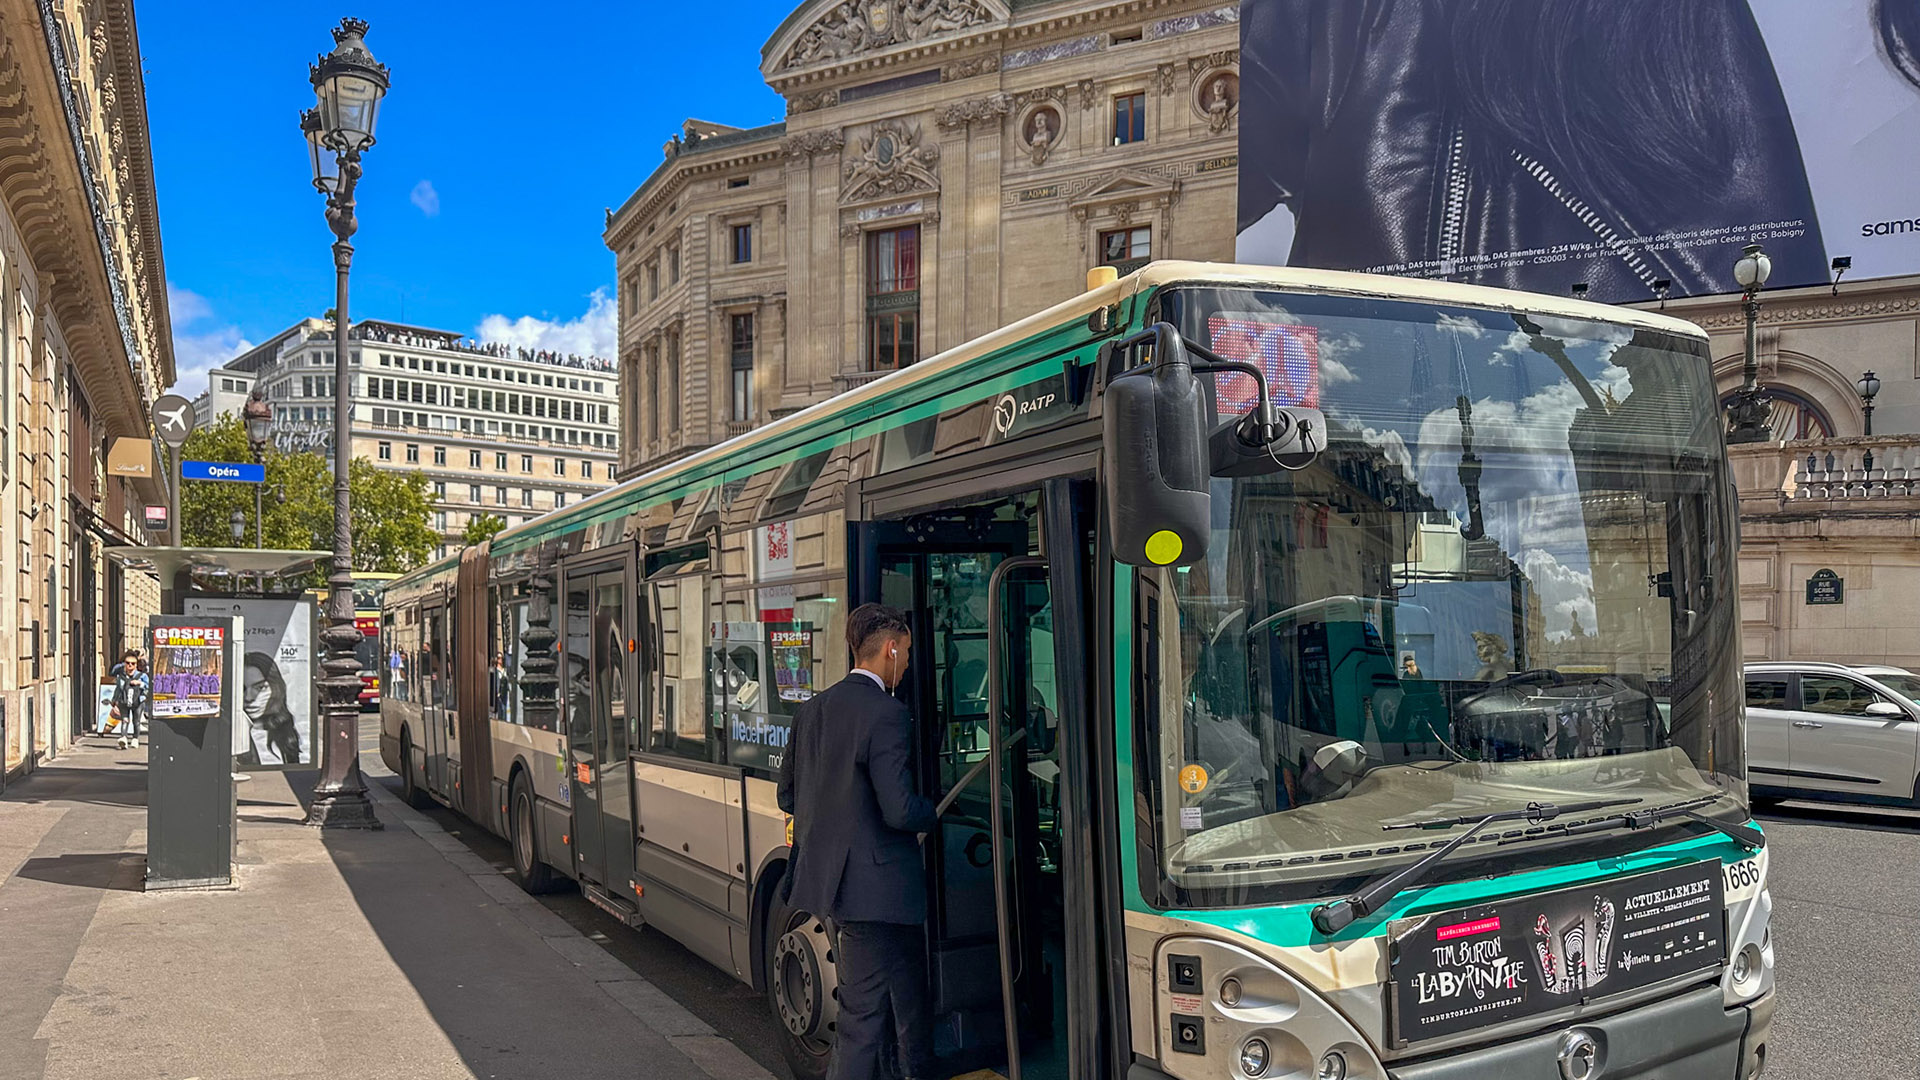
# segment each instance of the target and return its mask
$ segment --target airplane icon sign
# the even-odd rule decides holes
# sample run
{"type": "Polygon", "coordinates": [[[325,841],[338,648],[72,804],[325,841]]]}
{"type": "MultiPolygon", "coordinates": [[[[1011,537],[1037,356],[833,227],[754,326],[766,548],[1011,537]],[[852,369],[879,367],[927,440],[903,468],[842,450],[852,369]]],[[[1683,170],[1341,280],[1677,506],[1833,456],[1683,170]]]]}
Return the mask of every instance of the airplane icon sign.
{"type": "Polygon", "coordinates": [[[166,394],[155,400],[152,407],[153,421],[160,439],[171,447],[178,448],[184,443],[194,427],[193,405],[189,400],[179,395],[166,394]]]}

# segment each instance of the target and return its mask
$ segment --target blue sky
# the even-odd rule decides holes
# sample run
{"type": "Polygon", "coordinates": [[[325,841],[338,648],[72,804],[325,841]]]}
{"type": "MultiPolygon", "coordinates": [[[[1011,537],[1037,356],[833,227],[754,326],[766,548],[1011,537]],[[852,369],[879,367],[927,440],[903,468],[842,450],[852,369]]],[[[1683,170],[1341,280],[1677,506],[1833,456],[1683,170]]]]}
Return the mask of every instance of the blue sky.
{"type": "Polygon", "coordinates": [[[797,0],[735,0],[726,4],[640,2],[581,4],[357,2],[150,0],[137,6],[180,390],[198,393],[206,369],[333,302],[330,239],[297,126],[297,112],[313,103],[306,71],[342,14],[369,20],[368,46],[394,73],[360,191],[350,314],[397,320],[563,348],[612,352],[614,259],[600,241],[606,206],[618,207],[662,159],[661,146],[688,116],[748,127],[780,119],[784,103],[758,77],[759,49],[797,0]]]}

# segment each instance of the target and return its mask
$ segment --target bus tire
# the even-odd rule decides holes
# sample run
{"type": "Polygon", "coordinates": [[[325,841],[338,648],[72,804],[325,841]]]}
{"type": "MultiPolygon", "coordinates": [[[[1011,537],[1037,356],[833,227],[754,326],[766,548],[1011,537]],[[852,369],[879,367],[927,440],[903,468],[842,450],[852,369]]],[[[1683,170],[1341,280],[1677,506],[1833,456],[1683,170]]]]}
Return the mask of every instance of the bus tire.
{"type": "Polygon", "coordinates": [[[401,731],[399,757],[401,766],[400,775],[402,782],[402,797],[407,806],[416,809],[427,809],[431,804],[431,799],[415,784],[411,739],[409,730],[403,727],[401,731]]]}
{"type": "Polygon", "coordinates": [[[557,879],[551,867],[540,859],[537,849],[537,830],[534,797],[524,773],[515,771],[510,791],[508,833],[516,881],[526,893],[537,895],[554,891],[557,879]]]}
{"type": "Polygon", "coordinates": [[[794,908],[776,890],[764,928],[765,983],[779,1049],[796,1080],[822,1080],[826,1076],[834,1040],[834,1028],[837,1015],[837,973],[826,922],[794,908]]]}

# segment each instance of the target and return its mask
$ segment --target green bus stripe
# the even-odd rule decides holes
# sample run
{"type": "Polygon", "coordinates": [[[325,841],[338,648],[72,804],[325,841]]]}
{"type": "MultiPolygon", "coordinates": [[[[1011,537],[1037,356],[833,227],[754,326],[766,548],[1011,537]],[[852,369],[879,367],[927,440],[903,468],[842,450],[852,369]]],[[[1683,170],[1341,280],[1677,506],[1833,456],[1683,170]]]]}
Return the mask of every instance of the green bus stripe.
{"type": "Polygon", "coordinates": [[[1494,903],[1506,899],[1713,858],[1729,864],[1750,857],[1750,852],[1731,839],[1715,834],[1606,859],[1581,861],[1514,874],[1456,882],[1407,891],[1387,903],[1381,910],[1329,938],[1314,929],[1309,916],[1318,900],[1276,906],[1211,910],[1179,910],[1162,912],[1165,916],[1216,927],[1284,947],[1385,936],[1393,920],[1494,903]]]}
{"type": "Polygon", "coordinates": [[[996,375],[982,375],[978,368],[961,367],[925,384],[932,388],[970,379],[904,408],[885,396],[818,421],[818,426],[831,429],[815,435],[817,428],[793,432],[776,441],[778,448],[746,447],[743,452],[759,452],[747,462],[716,462],[687,476],[663,478],[658,484],[634,491],[608,505],[583,507],[580,513],[563,512],[533,524],[495,551],[496,555],[511,554],[554,537],[620,518],[683,495],[690,495],[868,437],[978,401],[1060,373],[1067,350],[1040,341],[1061,331],[1057,328],[1043,333],[1002,355],[1009,360],[1036,345],[1045,347],[1047,355],[996,375]]]}

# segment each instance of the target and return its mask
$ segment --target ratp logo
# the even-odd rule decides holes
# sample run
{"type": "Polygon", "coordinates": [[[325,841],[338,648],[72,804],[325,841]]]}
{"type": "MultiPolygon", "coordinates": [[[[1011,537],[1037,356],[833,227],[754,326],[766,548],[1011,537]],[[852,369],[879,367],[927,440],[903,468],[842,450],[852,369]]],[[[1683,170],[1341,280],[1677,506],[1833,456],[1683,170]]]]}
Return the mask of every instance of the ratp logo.
{"type": "Polygon", "coordinates": [[[995,430],[1002,435],[1007,435],[1014,423],[1019,410],[1017,399],[1010,393],[1002,396],[995,405],[993,419],[995,430]]]}

